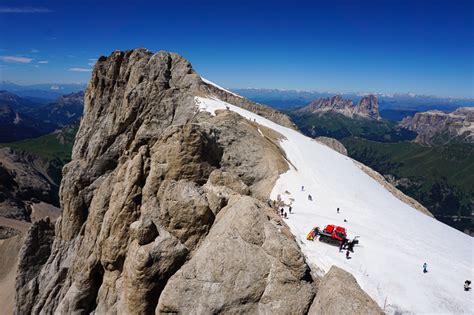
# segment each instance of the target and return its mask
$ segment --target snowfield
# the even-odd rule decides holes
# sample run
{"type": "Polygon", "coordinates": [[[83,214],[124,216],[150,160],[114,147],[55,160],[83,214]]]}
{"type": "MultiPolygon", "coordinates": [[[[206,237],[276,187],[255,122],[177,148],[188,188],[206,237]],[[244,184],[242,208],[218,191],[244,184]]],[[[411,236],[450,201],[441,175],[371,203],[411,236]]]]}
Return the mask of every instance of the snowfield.
{"type": "Polygon", "coordinates": [[[215,110],[227,108],[278,132],[286,138],[280,144],[293,166],[277,180],[271,195],[272,200],[280,195],[287,204],[292,204],[294,214],[290,214],[286,222],[295,236],[313,271],[322,275],[335,265],[353,274],[362,288],[388,313],[425,314],[474,314],[474,291],[465,292],[463,286],[466,279],[473,280],[474,243],[473,238],[450,227],[412,208],[395,197],[377,182],[365,173],[349,158],[293,130],[279,125],[251,112],[216,99],[196,97],[195,100],[200,109],[214,114],[215,110]],[[315,226],[324,227],[327,223],[347,227],[349,239],[359,235],[360,244],[355,247],[350,259],[345,259],[345,253],[340,253],[337,247],[316,241],[306,241],[306,235],[315,226]],[[424,274],[421,267],[425,261],[428,265],[428,273],[424,274]],[[308,201],[308,194],[312,195],[313,201],[308,201]],[[339,206],[340,214],[335,211],[339,206]]]}

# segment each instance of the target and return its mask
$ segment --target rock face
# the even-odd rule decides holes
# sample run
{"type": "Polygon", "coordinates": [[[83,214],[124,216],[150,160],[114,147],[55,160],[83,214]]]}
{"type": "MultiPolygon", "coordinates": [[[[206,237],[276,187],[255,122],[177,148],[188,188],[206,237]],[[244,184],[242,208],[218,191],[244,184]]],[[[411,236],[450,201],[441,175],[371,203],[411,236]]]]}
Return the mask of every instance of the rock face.
{"type": "Polygon", "coordinates": [[[348,152],[345,146],[339,141],[333,138],[327,137],[318,137],[314,139],[320,142],[331,148],[336,151],[346,156],[348,155],[348,152]]]}
{"type": "Polygon", "coordinates": [[[223,312],[243,309],[273,313],[306,313],[314,296],[314,283],[307,266],[292,235],[272,210],[261,201],[267,199],[276,179],[288,166],[275,142],[274,135],[262,128],[263,138],[256,124],[230,111],[221,111],[215,116],[197,111],[194,96],[216,97],[231,100],[235,104],[258,112],[268,118],[291,127],[291,122],[285,115],[226,92],[201,80],[186,60],[176,54],[163,51],[153,54],[143,48],[99,58],[85,95],[85,111],[73,150],[72,161],[65,166],[60,192],[63,214],[56,224],[54,238],[47,259],[39,259],[28,249],[36,243],[35,237],[26,238],[18,272],[16,314],[86,313],[107,314],[121,313],[142,314],[158,312],[201,313],[206,310],[223,312]],[[298,299],[288,292],[299,293],[298,299]]]}
{"type": "Polygon", "coordinates": [[[9,148],[0,148],[0,239],[9,237],[18,234],[19,230],[14,221],[22,221],[31,222],[34,205],[42,203],[59,206],[59,201],[57,195],[58,191],[58,187],[49,176],[45,164],[39,159],[30,155],[16,152],[9,148]]]}
{"type": "Polygon", "coordinates": [[[155,313],[211,314],[222,313],[259,313],[304,314],[308,308],[308,300],[315,295],[311,278],[301,252],[286,228],[281,225],[280,218],[275,214],[271,215],[263,210],[267,206],[251,197],[232,196],[229,200],[228,205],[219,212],[214,226],[196,254],[168,281],[155,313]]]}
{"type": "Polygon", "coordinates": [[[341,114],[351,118],[357,118],[377,119],[377,120],[381,119],[379,111],[378,100],[375,95],[369,95],[365,96],[354,106],[351,100],[344,100],[339,94],[330,98],[321,98],[312,102],[307,106],[299,109],[299,112],[307,112],[320,114],[333,113],[341,114]]]}
{"type": "Polygon", "coordinates": [[[20,249],[23,242],[23,236],[18,235],[7,239],[0,239],[0,304],[2,307],[2,314],[13,314],[15,295],[15,278],[18,265],[18,258],[20,249]]]}
{"type": "Polygon", "coordinates": [[[381,119],[379,111],[378,98],[374,95],[369,95],[363,97],[356,106],[353,113],[356,116],[373,119],[381,119]]]}
{"type": "Polygon", "coordinates": [[[405,117],[399,125],[403,127],[418,133],[418,137],[414,141],[423,144],[431,144],[437,142],[448,142],[454,139],[470,143],[474,143],[474,108],[470,107],[462,107],[451,113],[446,113],[436,110],[416,113],[414,117],[405,117]]]}
{"type": "Polygon", "coordinates": [[[318,293],[312,305],[308,314],[312,315],[321,314],[353,314],[380,315],[384,313],[380,307],[361,289],[356,280],[351,274],[337,267],[333,266],[325,276],[321,280],[318,287],[318,293]]]}

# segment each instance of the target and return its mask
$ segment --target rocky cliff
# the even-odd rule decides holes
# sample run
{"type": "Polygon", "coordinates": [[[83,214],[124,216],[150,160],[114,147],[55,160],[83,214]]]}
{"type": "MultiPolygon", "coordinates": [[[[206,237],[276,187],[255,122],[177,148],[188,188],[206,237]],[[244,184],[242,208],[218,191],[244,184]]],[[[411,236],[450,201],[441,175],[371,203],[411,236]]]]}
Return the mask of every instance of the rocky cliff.
{"type": "Polygon", "coordinates": [[[451,113],[447,113],[436,110],[416,113],[413,117],[406,117],[400,124],[400,126],[419,133],[415,141],[422,144],[443,143],[448,142],[454,139],[470,143],[474,143],[474,108],[470,107],[462,107],[451,113]]]}
{"type": "Polygon", "coordinates": [[[71,162],[64,167],[60,195],[63,214],[54,227],[47,221],[38,222],[29,232],[21,252],[16,284],[16,314],[106,314],[141,314],[164,313],[199,314],[227,313],[306,314],[316,294],[316,283],[294,238],[286,225],[267,202],[275,180],[289,167],[277,143],[280,135],[248,119],[228,110],[219,111],[216,116],[197,110],[195,96],[223,99],[255,112],[282,125],[294,126],[286,116],[272,109],[249,101],[202,80],[187,61],[177,54],[161,51],[154,54],[142,48],[99,58],[85,94],[84,114],[76,139],[71,162]]]}
{"type": "Polygon", "coordinates": [[[378,100],[375,95],[370,95],[364,96],[354,107],[352,100],[345,100],[339,94],[330,98],[320,98],[310,103],[309,105],[299,109],[298,112],[306,112],[319,114],[334,113],[341,114],[348,117],[353,118],[381,119],[379,111],[378,100]]]}

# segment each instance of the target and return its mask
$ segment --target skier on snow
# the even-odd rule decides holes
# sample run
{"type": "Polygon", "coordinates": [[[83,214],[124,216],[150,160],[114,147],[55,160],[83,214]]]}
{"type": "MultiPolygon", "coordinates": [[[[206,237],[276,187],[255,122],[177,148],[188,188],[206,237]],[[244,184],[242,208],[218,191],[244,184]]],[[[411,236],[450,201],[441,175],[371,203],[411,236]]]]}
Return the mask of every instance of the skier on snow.
{"type": "Polygon", "coordinates": [[[423,265],[423,273],[427,273],[428,272],[427,269],[427,264],[426,261],[423,265]]]}

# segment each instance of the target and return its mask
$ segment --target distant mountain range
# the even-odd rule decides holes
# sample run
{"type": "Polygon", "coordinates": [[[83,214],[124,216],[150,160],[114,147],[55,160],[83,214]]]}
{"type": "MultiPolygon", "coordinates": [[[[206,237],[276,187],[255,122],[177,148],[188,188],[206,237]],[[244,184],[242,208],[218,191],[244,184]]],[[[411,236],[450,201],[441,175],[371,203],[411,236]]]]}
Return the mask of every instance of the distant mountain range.
{"type": "Polygon", "coordinates": [[[38,103],[47,103],[52,101],[65,94],[74,93],[85,90],[86,86],[86,83],[72,84],[62,84],[50,83],[46,84],[24,85],[19,85],[12,82],[6,81],[0,81],[0,90],[8,91],[13,93],[24,98],[34,101],[38,103]]]}
{"type": "Polygon", "coordinates": [[[82,115],[84,94],[82,91],[61,96],[56,101],[45,104],[35,102],[6,91],[0,91],[0,143],[10,142],[28,138],[38,137],[51,132],[64,126],[77,123],[82,115]]]}
{"type": "MultiPolygon", "coordinates": [[[[464,98],[454,98],[419,95],[411,93],[399,94],[375,93],[378,98],[381,117],[387,119],[394,121],[399,121],[407,116],[413,116],[417,111],[440,110],[450,112],[460,107],[470,107],[474,106],[474,99],[464,98]]],[[[288,109],[301,106],[306,105],[318,98],[326,98],[335,96],[338,93],[312,91],[296,90],[264,89],[248,88],[246,89],[233,89],[232,91],[238,94],[260,103],[267,104],[280,109],[288,109]]],[[[367,93],[339,93],[341,97],[352,100],[355,103],[359,102],[367,93]]]]}

